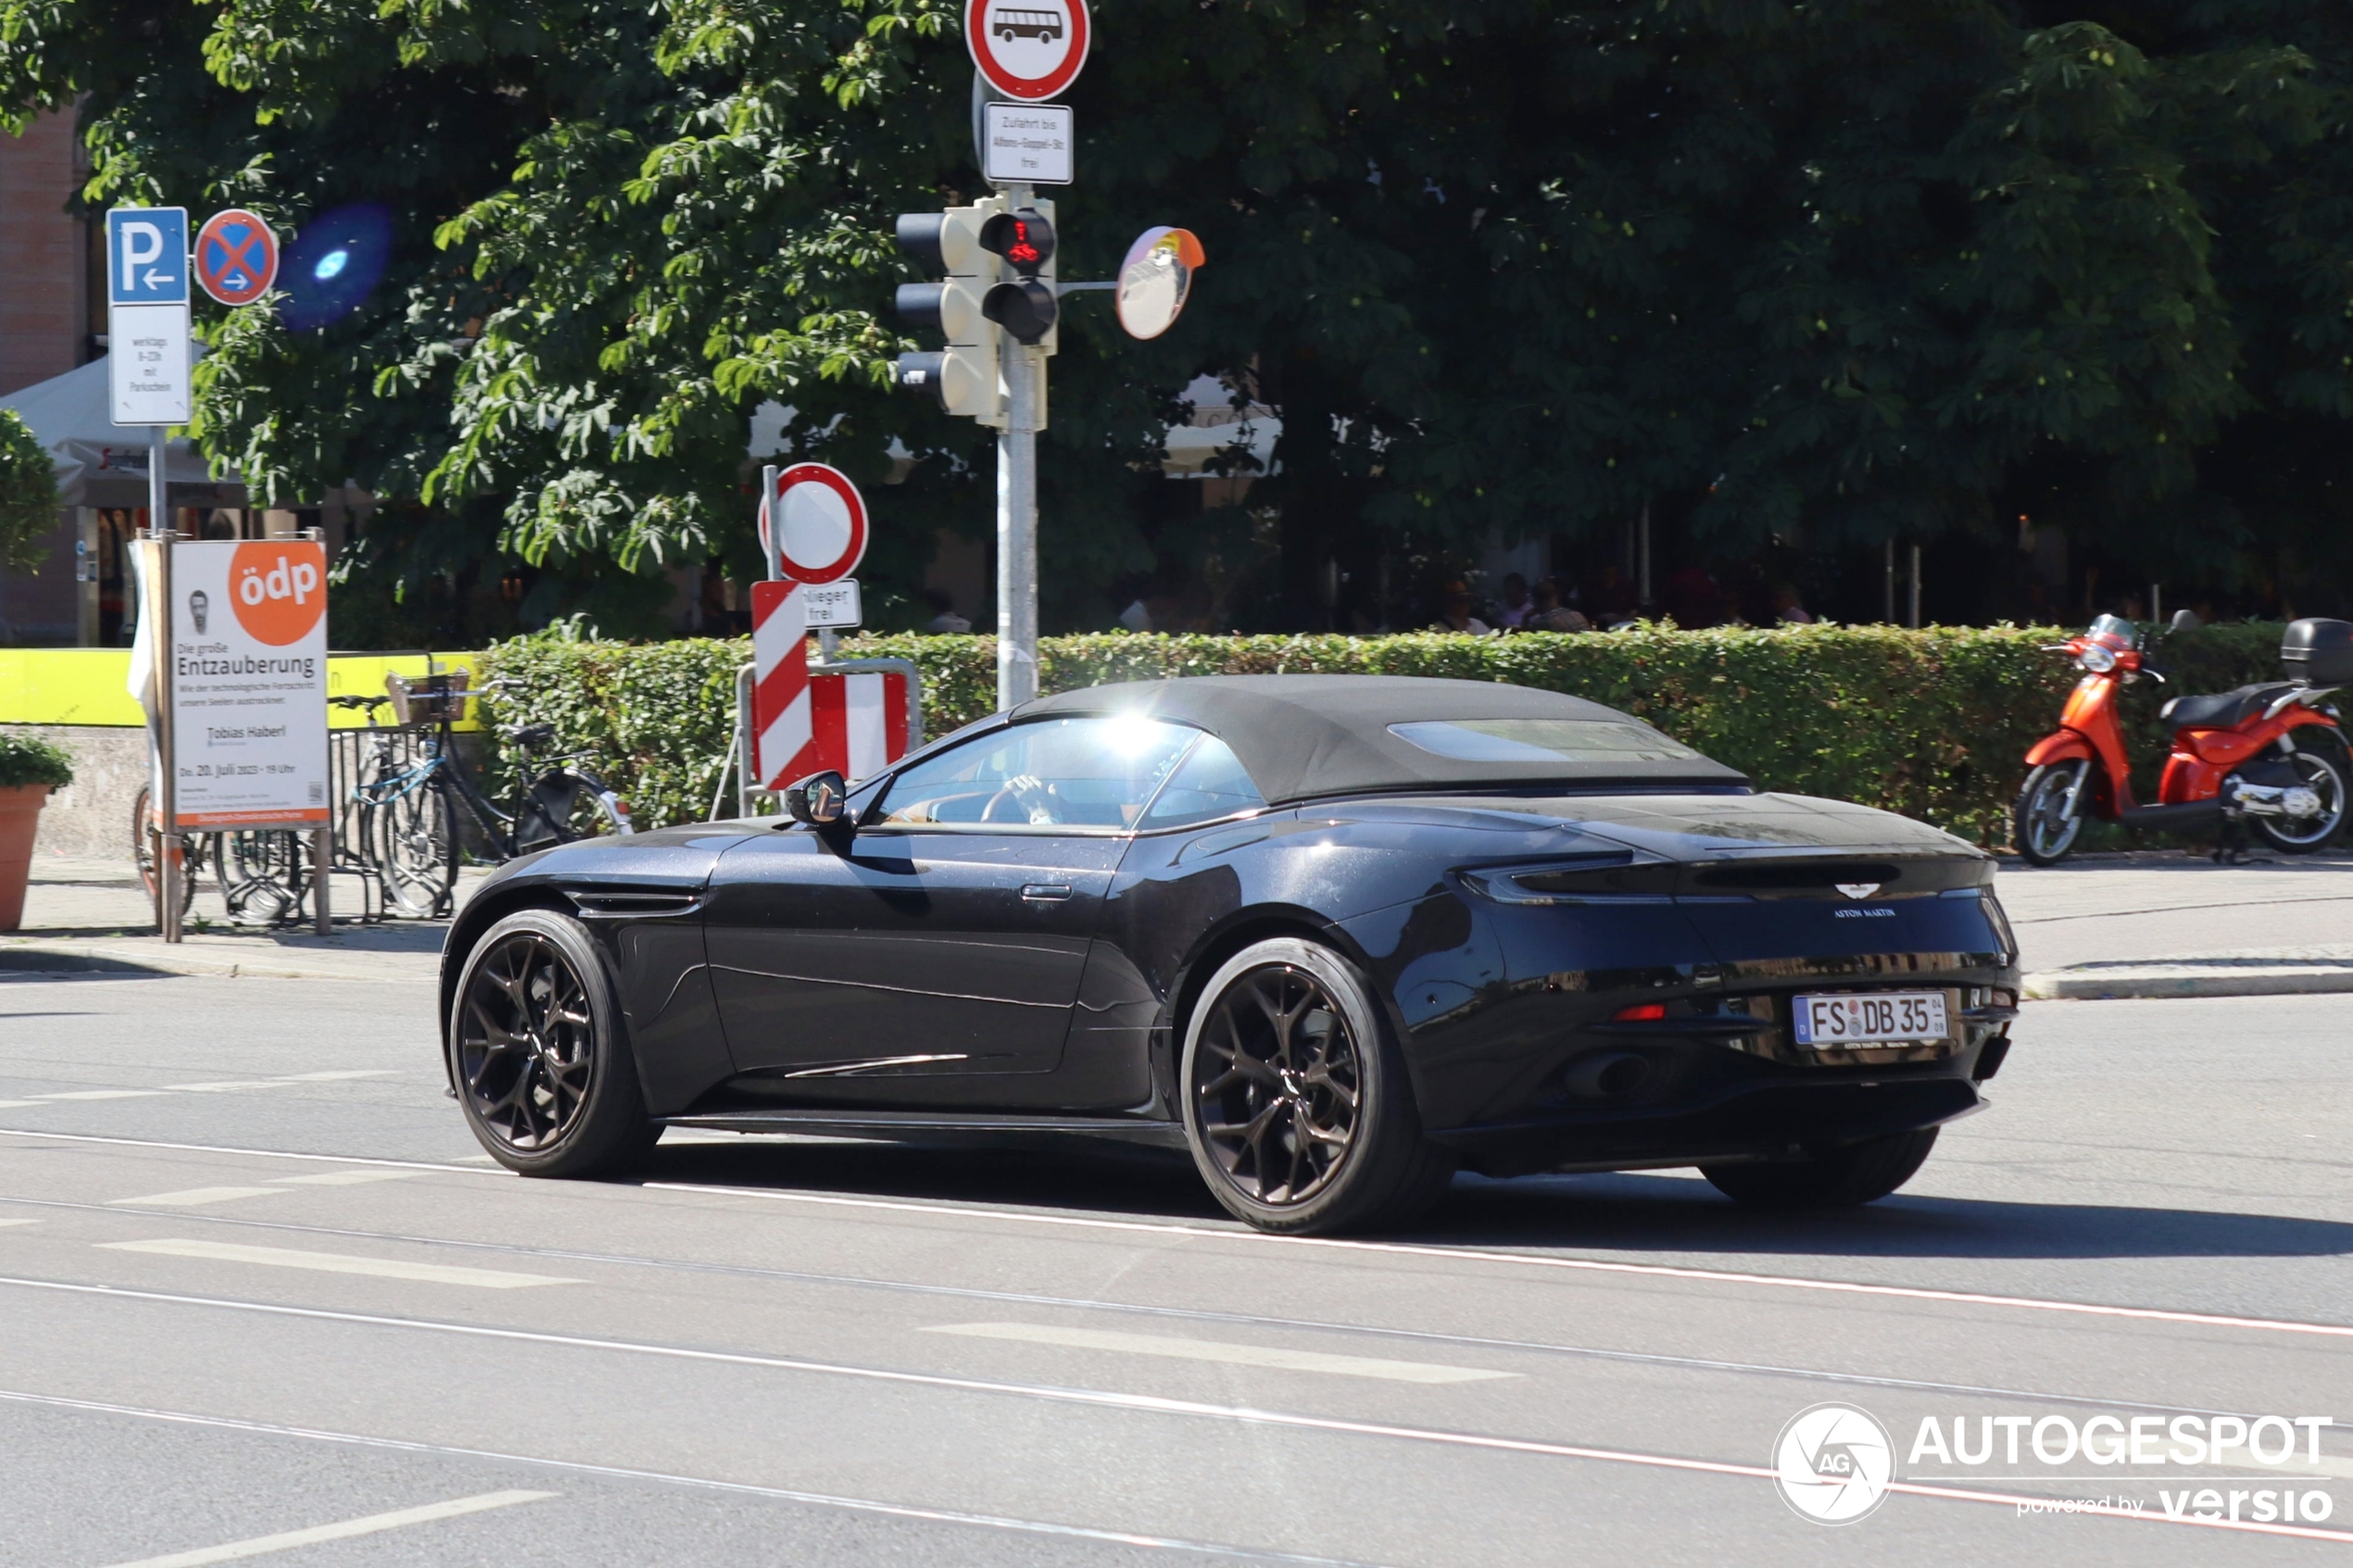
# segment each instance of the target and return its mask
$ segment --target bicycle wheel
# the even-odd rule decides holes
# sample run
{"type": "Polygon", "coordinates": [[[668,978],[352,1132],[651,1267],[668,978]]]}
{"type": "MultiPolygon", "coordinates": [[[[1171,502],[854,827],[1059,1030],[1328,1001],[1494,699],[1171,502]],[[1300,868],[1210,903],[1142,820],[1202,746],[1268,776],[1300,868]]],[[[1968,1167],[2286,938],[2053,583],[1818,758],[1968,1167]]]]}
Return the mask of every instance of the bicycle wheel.
{"type": "Polygon", "coordinates": [[[444,780],[438,771],[422,777],[391,783],[388,793],[367,807],[362,834],[364,851],[380,874],[386,902],[396,913],[413,918],[430,918],[445,912],[457,871],[456,823],[444,780]]]}
{"type": "Polygon", "coordinates": [[[266,927],[290,923],[301,920],[308,877],[297,834],[281,830],[258,830],[221,834],[217,854],[216,873],[230,920],[242,927],[266,927]]]}
{"type": "MultiPolygon", "coordinates": [[[[160,824],[155,822],[149,786],[143,785],[135,796],[132,815],[132,832],[135,863],[150,904],[157,901],[157,853],[160,836],[160,824]]],[[[182,836],[181,848],[182,873],[179,881],[182,914],[193,906],[196,883],[204,866],[204,838],[197,835],[182,836]]]]}

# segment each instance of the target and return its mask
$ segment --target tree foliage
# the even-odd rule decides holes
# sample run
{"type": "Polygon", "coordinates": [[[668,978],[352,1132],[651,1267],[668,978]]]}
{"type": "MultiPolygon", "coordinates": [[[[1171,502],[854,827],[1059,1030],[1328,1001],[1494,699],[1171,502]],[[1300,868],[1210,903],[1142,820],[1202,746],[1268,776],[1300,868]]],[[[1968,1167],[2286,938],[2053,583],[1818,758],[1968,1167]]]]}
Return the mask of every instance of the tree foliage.
{"type": "MultiPolygon", "coordinates": [[[[2292,0],[1127,0],[1101,10],[1092,59],[1076,89],[1081,182],[1063,196],[1063,277],[1103,277],[1147,223],[1185,223],[1210,255],[1185,320],[1148,345],[1119,335],[1100,295],[1068,300],[1043,474],[1050,620],[1102,615],[1100,586],[1178,536],[1151,469],[1181,390],[1203,372],[1283,412],[1278,468],[1250,497],[1279,532],[1288,594],[1302,600],[1321,566],[1382,546],[1600,530],[1670,497],[1712,538],[1866,542],[1994,529],[2025,508],[2175,570],[2237,571],[2250,549],[2324,562],[2343,534],[2353,395],[2353,14],[2292,0]]],[[[888,359],[915,342],[889,314],[891,213],[974,194],[967,63],[948,0],[528,0],[485,8],[420,0],[221,0],[210,6],[0,0],[0,104],[81,105],[96,166],[92,199],[237,200],[292,228],[339,202],[366,197],[394,210],[399,250],[367,309],[321,332],[289,332],[265,307],[215,324],[199,386],[207,446],[281,501],[351,478],[421,508],[372,547],[409,576],[508,554],[546,567],[547,614],[676,563],[718,557],[749,571],[744,421],[765,398],[795,408],[792,441],[865,483],[881,523],[869,575],[906,583],[942,525],[977,531],[988,513],[987,435],[887,389],[888,359]]],[[[1202,540],[1252,526],[1216,514],[1189,522],[1202,540]]]]}
{"type": "Polygon", "coordinates": [[[47,552],[35,542],[58,526],[60,503],[54,459],[19,413],[12,409],[0,409],[0,570],[35,571],[47,552]]]}

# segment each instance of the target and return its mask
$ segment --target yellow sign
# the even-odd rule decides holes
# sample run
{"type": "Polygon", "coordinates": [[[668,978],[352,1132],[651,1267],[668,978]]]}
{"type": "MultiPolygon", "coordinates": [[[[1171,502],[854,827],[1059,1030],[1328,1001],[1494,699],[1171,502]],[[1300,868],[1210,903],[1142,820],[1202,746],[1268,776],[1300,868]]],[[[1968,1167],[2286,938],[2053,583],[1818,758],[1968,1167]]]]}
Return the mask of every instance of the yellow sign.
{"type": "MultiPolygon", "coordinates": [[[[128,648],[0,649],[0,724],[38,724],[139,728],[145,722],[141,709],[126,689],[130,655],[128,648]]],[[[328,696],[384,696],[384,675],[395,672],[418,680],[432,672],[475,669],[476,654],[419,654],[409,655],[331,655],[328,665],[328,696]]],[[[357,710],[330,708],[331,729],[363,728],[367,721],[357,710]]],[[[478,729],[471,702],[464,721],[454,726],[459,732],[478,729]]],[[[374,713],[380,726],[394,722],[388,705],[374,713]]]]}

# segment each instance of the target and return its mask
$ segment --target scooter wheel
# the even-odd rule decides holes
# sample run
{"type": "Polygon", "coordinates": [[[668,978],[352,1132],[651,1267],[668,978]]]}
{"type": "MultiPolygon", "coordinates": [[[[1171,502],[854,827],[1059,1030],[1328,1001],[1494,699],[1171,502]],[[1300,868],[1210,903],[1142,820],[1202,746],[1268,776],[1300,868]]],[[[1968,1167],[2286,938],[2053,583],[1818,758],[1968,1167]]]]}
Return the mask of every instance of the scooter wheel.
{"type": "Polygon", "coordinates": [[[2309,854],[2320,849],[2335,837],[2347,820],[2349,795],[2353,795],[2353,785],[2349,785],[2341,747],[2332,746],[2324,751],[2318,748],[2297,751],[2288,759],[2321,800],[2322,811],[2318,818],[2296,820],[2250,816],[2247,820],[2257,834],[2269,847],[2284,854],[2309,854]]]}
{"type": "Polygon", "coordinates": [[[2081,784],[2091,762],[2080,759],[2039,765],[2029,772],[2018,797],[2013,812],[2013,845],[2030,865],[2045,867],[2057,864],[2071,851],[2082,832],[2085,801],[2081,784]]]}

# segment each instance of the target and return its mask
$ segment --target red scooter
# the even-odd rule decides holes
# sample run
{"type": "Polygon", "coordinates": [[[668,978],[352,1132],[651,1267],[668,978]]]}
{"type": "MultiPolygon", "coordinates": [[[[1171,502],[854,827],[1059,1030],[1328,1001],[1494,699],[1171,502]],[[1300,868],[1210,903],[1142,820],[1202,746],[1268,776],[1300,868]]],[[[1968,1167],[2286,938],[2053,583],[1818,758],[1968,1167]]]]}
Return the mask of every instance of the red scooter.
{"type": "MultiPolygon", "coordinates": [[[[2145,675],[2162,681],[2132,622],[2102,614],[2085,633],[2049,651],[2066,651],[2085,672],[2065,707],[2060,727],[2028,750],[2029,771],[2014,809],[2014,847],[2033,866],[2055,865],[2072,850],[2088,816],[2167,832],[2221,828],[2218,859],[2230,851],[2242,823],[2275,850],[2308,854],[2327,843],[2343,826],[2353,793],[2353,764],[2335,709],[2326,700],[2338,686],[2353,685],[2353,622],[2312,618],[2291,622],[2284,634],[2280,658],[2291,680],[2252,684],[2217,695],[2174,697],[2159,712],[2174,732],[2156,805],[2138,805],[2133,797],[2125,736],[2116,708],[2120,687],[2145,675]]],[[[2185,610],[2175,617],[2171,631],[2197,623],[2185,610]]]]}

